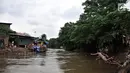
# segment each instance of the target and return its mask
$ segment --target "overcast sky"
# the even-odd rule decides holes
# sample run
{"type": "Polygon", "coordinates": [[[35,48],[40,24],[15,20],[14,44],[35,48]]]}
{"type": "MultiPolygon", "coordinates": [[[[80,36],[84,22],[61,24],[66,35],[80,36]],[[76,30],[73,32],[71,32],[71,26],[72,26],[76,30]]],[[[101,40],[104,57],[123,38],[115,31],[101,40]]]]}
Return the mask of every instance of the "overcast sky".
{"type": "MultiPolygon", "coordinates": [[[[0,22],[9,22],[14,23],[11,25],[11,29],[12,29],[19,32],[24,32],[28,33],[33,36],[39,36],[44,33],[45,34],[46,34],[48,38],[54,38],[58,36],[58,33],[60,29],[60,27],[64,26],[64,23],[71,21],[73,22],[77,20],[78,20],[79,16],[83,11],[82,2],[86,1],[84,0],[0,0],[0,22]],[[37,31],[36,32],[36,33],[33,32],[37,31]]],[[[126,5],[129,9],[130,7],[130,2],[126,5]]]]}

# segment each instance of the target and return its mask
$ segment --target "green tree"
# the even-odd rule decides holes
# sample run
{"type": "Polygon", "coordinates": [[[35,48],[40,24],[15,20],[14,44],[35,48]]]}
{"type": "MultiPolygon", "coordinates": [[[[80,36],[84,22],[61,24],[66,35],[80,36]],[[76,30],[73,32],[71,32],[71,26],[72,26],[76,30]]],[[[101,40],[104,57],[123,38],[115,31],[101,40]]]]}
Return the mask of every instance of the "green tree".
{"type": "Polygon", "coordinates": [[[41,37],[42,40],[45,41],[47,40],[47,38],[46,34],[42,34],[41,37]]]}
{"type": "Polygon", "coordinates": [[[74,42],[71,41],[70,37],[72,33],[72,32],[75,28],[75,24],[74,26],[75,23],[69,22],[70,23],[65,23],[64,27],[62,27],[59,33],[59,41],[61,46],[65,46],[63,47],[67,50],[73,50],[75,45],[74,42]]]}
{"type": "MultiPolygon", "coordinates": [[[[87,50],[92,51],[107,47],[109,47],[109,49],[116,50],[118,50],[119,45],[120,45],[124,44],[122,43],[123,35],[129,35],[130,31],[129,32],[130,22],[130,13],[126,8],[124,11],[120,10],[119,12],[118,7],[118,3],[120,3],[120,1],[118,0],[105,0],[107,1],[101,0],[87,0],[83,3],[84,9],[84,13],[80,15],[80,16],[79,20],[75,23],[66,23],[64,27],[62,27],[59,33],[59,38],[61,42],[62,45],[68,49],[85,49],[85,51],[87,47],[87,50]]],[[[121,0],[125,3],[127,1],[125,0],[121,0]]]]}
{"type": "Polygon", "coordinates": [[[59,43],[58,38],[51,38],[49,41],[49,48],[60,48],[60,41],[59,43]]]}
{"type": "Polygon", "coordinates": [[[0,27],[0,34],[3,35],[9,35],[11,33],[16,33],[16,32],[10,29],[5,29],[7,28],[0,27]]]}

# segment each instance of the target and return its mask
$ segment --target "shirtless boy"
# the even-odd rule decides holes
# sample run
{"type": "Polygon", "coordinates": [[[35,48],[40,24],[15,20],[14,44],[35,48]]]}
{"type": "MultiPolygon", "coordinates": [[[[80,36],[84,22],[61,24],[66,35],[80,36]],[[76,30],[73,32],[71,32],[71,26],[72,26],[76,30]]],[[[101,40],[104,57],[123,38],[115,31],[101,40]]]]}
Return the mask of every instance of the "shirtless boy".
{"type": "Polygon", "coordinates": [[[103,59],[106,63],[113,64],[117,64],[115,65],[121,66],[118,62],[113,60],[115,58],[111,57],[110,57],[106,54],[102,52],[98,52],[90,55],[98,55],[98,59],[99,58],[103,59]]]}

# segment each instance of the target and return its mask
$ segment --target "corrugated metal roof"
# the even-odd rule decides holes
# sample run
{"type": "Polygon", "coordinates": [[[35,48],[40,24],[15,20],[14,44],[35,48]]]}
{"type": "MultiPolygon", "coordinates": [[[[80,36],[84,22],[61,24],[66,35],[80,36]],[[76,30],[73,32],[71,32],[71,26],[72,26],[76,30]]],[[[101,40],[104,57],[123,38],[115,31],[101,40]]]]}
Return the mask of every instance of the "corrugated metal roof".
{"type": "Polygon", "coordinates": [[[28,37],[33,37],[27,33],[15,32],[17,33],[12,33],[11,35],[23,36],[28,37]]]}
{"type": "Polygon", "coordinates": [[[26,33],[22,33],[18,32],[15,34],[23,36],[30,36],[30,35],[26,33]]]}

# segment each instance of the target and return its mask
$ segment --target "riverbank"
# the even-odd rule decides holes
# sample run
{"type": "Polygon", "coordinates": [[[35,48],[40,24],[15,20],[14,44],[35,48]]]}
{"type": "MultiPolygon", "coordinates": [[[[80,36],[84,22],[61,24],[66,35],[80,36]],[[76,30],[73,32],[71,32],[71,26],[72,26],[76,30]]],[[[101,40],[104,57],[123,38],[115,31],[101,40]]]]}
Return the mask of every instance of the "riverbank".
{"type": "Polygon", "coordinates": [[[0,56],[1,58],[5,57],[6,58],[13,57],[15,58],[18,57],[16,58],[21,57],[27,56],[25,57],[30,56],[33,54],[35,54],[35,52],[31,52],[26,48],[16,47],[18,48],[11,48],[1,49],[0,52],[0,56]]]}

